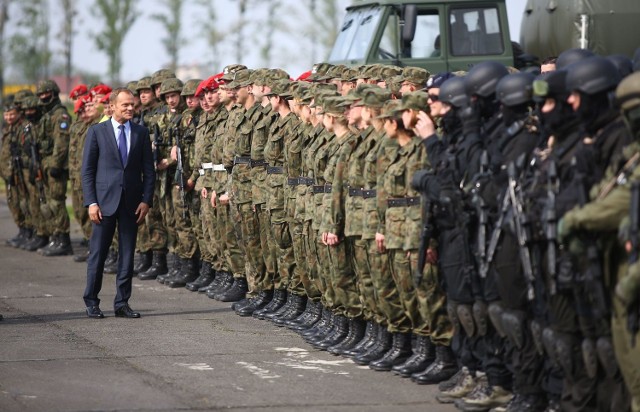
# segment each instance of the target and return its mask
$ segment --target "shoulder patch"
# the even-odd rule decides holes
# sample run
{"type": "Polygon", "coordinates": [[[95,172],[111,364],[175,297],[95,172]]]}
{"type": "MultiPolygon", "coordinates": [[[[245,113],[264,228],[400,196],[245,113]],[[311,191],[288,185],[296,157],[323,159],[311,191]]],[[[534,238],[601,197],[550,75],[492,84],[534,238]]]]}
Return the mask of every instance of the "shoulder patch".
{"type": "Polygon", "coordinates": [[[64,130],[68,129],[69,126],[68,123],[63,121],[64,122],[61,122],[59,126],[60,126],[60,129],[64,130]]]}

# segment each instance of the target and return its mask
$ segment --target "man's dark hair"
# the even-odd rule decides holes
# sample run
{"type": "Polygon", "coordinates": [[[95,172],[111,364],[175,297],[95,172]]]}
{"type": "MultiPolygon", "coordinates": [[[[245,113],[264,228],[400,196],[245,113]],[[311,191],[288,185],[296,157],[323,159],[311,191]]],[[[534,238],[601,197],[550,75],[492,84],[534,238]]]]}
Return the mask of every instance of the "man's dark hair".
{"type": "Polygon", "coordinates": [[[128,88],[124,87],[118,87],[111,92],[109,99],[109,103],[114,105],[120,93],[127,93],[134,97],[133,93],[128,88]]]}
{"type": "Polygon", "coordinates": [[[556,64],[557,56],[549,56],[551,57],[546,57],[541,63],[541,65],[554,64],[556,64]]]}

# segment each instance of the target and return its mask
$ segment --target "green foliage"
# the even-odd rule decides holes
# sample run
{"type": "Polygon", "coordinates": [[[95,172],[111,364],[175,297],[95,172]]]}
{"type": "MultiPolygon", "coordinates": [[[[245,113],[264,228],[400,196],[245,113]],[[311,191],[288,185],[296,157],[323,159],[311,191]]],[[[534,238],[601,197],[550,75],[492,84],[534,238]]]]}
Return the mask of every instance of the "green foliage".
{"type": "Polygon", "coordinates": [[[8,47],[13,67],[17,73],[21,74],[26,82],[33,83],[48,76],[48,70],[51,59],[51,53],[49,49],[49,26],[46,0],[22,0],[19,4],[20,17],[17,23],[17,32],[12,36],[8,38],[8,47]]]}
{"type": "Polygon", "coordinates": [[[98,49],[106,53],[109,61],[109,73],[111,84],[117,84],[120,74],[120,68],[122,64],[121,50],[124,39],[130,28],[141,14],[135,8],[135,4],[133,0],[95,0],[95,5],[92,9],[93,16],[103,20],[103,31],[92,35],[98,49]]]}

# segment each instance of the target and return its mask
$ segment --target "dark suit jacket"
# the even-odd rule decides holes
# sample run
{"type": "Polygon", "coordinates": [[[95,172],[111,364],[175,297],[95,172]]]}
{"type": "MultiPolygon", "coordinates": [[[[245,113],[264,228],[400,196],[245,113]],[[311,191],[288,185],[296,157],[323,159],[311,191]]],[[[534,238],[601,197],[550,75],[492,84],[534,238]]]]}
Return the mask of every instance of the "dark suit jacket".
{"type": "Polygon", "coordinates": [[[155,178],[155,173],[149,132],[147,128],[130,122],[131,128],[131,141],[126,165],[122,164],[111,121],[109,120],[92,126],[88,129],[84,149],[82,169],[82,180],[83,194],[85,207],[97,202],[103,215],[110,216],[115,214],[120,204],[122,195],[125,209],[133,215],[140,201],[152,206],[155,178]]]}

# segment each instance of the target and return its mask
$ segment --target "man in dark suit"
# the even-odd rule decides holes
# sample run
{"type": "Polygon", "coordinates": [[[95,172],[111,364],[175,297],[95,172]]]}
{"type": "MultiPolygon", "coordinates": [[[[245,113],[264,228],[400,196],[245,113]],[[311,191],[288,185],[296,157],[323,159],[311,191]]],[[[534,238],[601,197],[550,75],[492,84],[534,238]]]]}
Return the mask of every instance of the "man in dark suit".
{"type": "Polygon", "coordinates": [[[92,126],[88,130],[84,150],[82,169],[82,183],[85,206],[89,208],[89,216],[93,224],[87,272],[87,283],[84,296],[88,316],[92,318],[104,318],[99,306],[100,301],[98,297],[102,284],[104,265],[117,224],[119,237],[119,258],[117,274],[117,292],[114,303],[116,317],[139,318],[140,314],[132,310],[128,303],[132,291],[133,259],[136,243],[137,225],[143,221],[152,204],[155,176],[151,145],[148,129],[132,122],[134,111],[134,96],[127,88],[118,88],[111,93],[109,104],[113,112],[112,117],[108,120],[92,126]]]}

